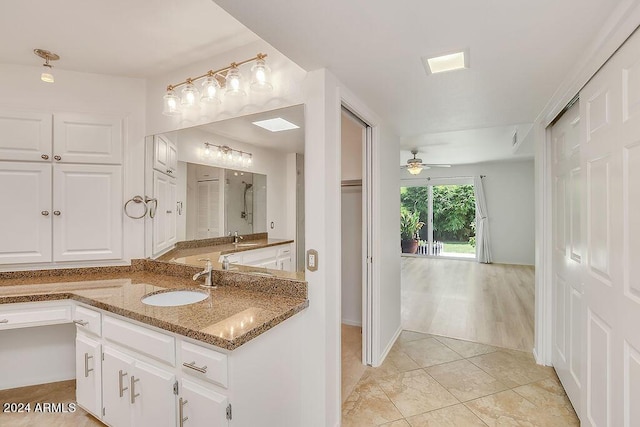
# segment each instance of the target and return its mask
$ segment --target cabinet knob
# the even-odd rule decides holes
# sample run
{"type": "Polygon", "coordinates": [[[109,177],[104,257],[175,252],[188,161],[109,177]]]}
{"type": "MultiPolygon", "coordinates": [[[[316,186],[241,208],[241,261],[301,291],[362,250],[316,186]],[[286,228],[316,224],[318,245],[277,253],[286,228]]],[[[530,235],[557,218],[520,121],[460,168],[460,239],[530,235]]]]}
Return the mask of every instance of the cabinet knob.
{"type": "Polygon", "coordinates": [[[55,160],[59,161],[61,160],[61,156],[57,155],[55,155],[54,158],[55,160]]]}
{"type": "Polygon", "coordinates": [[[167,210],[166,212],[167,214],[171,214],[173,212],[171,210],[167,210]]]}
{"type": "Polygon", "coordinates": [[[49,211],[45,210],[43,210],[42,212],[41,210],[41,215],[45,216],[45,217],[49,215],[49,211]]]}
{"type": "Polygon", "coordinates": [[[41,157],[42,159],[47,160],[49,159],[49,156],[46,154],[42,154],[41,157]]]}
{"type": "Polygon", "coordinates": [[[53,211],[53,214],[56,216],[60,216],[61,214],[61,212],[57,210],[53,211]]]}
{"type": "Polygon", "coordinates": [[[167,171],[166,172],[170,174],[174,173],[173,172],[171,169],[167,169],[167,171]]]}

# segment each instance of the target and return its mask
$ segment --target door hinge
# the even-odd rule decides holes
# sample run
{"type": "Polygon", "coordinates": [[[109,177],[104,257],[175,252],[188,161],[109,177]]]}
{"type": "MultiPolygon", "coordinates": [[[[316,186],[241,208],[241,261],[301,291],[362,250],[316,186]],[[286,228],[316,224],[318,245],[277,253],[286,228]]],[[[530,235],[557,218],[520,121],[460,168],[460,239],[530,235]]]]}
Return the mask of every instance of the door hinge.
{"type": "Polygon", "coordinates": [[[179,388],[178,381],[176,380],[173,385],[173,391],[174,395],[178,395],[179,393],[179,388]]]}
{"type": "Polygon", "coordinates": [[[226,410],[226,419],[228,420],[232,420],[232,408],[231,404],[228,404],[226,410]]]}
{"type": "Polygon", "coordinates": [[[104,361],[104,360],[105,355],[103,351],[102,356],[102,361],[104,361]]]}
{"type": "Polygon", "coordinates": [[[106,413],[106,411],[104,407],[102,409],[102,416],[104,417],[106,413]]]}

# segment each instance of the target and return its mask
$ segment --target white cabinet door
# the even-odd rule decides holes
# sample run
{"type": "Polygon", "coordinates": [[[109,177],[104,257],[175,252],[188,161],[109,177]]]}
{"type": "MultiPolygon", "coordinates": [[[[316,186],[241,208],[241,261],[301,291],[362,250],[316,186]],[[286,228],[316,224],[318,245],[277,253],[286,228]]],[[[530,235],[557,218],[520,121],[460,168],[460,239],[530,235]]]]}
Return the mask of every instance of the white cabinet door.
{"type": "Polygon", "coordinates": [[[136,360],[135,364],[134,375],[130,381],[132,420],[132,425],[136,427],[170,427],[175,426],[176,418],[176,398],[174,391],[175,375],[151,365],[136,360]]]}
{"type": "Polygon", "coordinates": [[[153,250],[154,254],[160,252],[174,244],[177,240],[176,207],[176,184],[175,179],[154,170],[154,196],[158,201],[156,213],[153,222],[153,250]]]}
{"type": "Polygon", "coordinates": [[[101,344],[96,341],[79,333],[76,338],[76,400],[79,405],[89,412],[100,418],[102,398],[101,391],[101,344]]]}
{"type": "Polygon", "coordinates": [[[36,161],[48,161],[52,156],[52,114],[21,112],[6,110],[0,110],[0,159],[5,160],[36,161]]]}
{"type": "Polygon", "coordinates": [[[154,169],[164,174],[174,176],[177,169],[177,148],[175,144],[165,136],[161,135],[156,135],[154,138],[154,169]]]}
{"type": "Polygon", "coordinates": [[[182,416],[184,427],[193,426],[195,427],[208,425],[217,427],[222,426],[227,426],[228,422],[226,418],[226,410],[228,403],[227,397],[186,379],[182,379],[181,396],[179,403],[179,416],[182,416]]]}
{"type": "Polygon", "coordinates": [[[54,115],[54,132],[53,147],[54,161],[71,163],[122,164],[123,143],[122,121],[121,117],[103,115],[59,113],[54,115]]]}
{"type": "Polygon", "coordinates": [[[54,261],[104,260],[122,258],[122,166],[92,165],[78,165],[56,164],[54,168],[53,229],[54,261]]]}
{"type": "Polygon", "coordinates": [[[47,262],[51,262],[51,223],[52,219],[51,204],[51,164],[0,162],[0,229],[0,264],[47,262]]]}
{"type": "Polygon", "coordinates": [[[104,412],[103,421],[113,427],[125,427],[131,425],[131,405],[130,401],[131,379],[134,375],[134,359],[115,350],[108,346],[104,346],[104,358],[102,362],[102,387],[104,412]]]}

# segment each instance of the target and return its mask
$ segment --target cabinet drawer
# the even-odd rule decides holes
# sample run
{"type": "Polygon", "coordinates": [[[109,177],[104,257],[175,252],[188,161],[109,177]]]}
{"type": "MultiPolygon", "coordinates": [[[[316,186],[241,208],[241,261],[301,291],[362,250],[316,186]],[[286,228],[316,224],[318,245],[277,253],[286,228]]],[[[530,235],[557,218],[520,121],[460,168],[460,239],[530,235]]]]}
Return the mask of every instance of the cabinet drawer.
{"type": "Polygon", "coordinates": [[[101,313],[97,311],[90,309],[78,306],[76,306],[75,311],[73,318],[73,322],[77,325],[78,329],[80,329],[94,334],[100,337],[101,333],[101,313]]]}
{"type": "Polygon", "coordinates": [[[219,385],[227,389],[228,384],[227,355],[203,347],[186,342],[182,342],[180,348],[182,368],[183,372],[187,373],[193,376],[219,385]]]}
{"type": "Polygon", "coordinates": [[[169,364],[175,367],[175,341],[174,337],[161,333],[124,321],[107,316],[103,317],[102,333],[105,338],[130,348],[140,353],[169,364]]]}
{"type": "Polygon", "coordinates": [[[72,308],[70,304],[62,305],[20,305],[0,307],[0,329],[9,329],[62,323],[66,323],[71,321],[72,308]]]}

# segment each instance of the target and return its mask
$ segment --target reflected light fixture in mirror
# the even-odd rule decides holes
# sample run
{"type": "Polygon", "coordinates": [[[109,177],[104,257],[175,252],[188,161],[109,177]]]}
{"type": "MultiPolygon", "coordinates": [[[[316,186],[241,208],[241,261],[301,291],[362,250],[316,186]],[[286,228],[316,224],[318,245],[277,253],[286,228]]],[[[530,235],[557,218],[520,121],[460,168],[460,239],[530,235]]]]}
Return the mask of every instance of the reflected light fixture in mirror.
{"type": "Polygon", "coordinates": [[[44,69],[41,75],[41,81],[49,83],[54,83],[54,77],[52,73],[52,69],[53,67],[50,63],[50,61],[55,61],[60,59],[59,55],[46,50],[40,49],[34,49],[34,53],[41,58],[45,59],[45,63],[43,65],[44,69]]]}
{"type": "Polygon", "coordinates": [[[168,85],[163,100],[164,105],[163,114],[169,116],[180,115],[183,111],[199,108],[200,104],[217,104],[221,103],[219,96],[221,89],[225,88],[225,95],[239,98],[247,94],[244,89],[244,78],[241,71],[241,67],[246,64],[255,63],[251,69],[251,75],[250,86],[252,91],[259,92],[265,92],[273,90],[273,86],[270,80],[270,70],[265,61],[266,54],[259,53],[254,57],[238,62],[233,62],[229,66],[214,70],[210,70],[200,76],[189,78],[182,82],[168,85]],[[202,97],[194,84],[196,82],[203,79],[202,88],[202,97]],[[174,90],[183,86],[181,97],[177,97],[174,90]]]}
{"type": "Polygon", "coordinates": [[[224,145],[221,146],[205,142],[204,145],[203,157],[207,159],[212,159],[223,165],[228,165],[247,168],[251,166],[253,162],[252,159],[252,154],[244,151],[232,149],[231,147],[224,145]]]}

